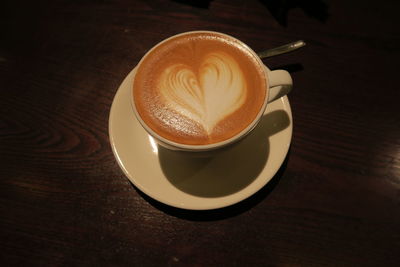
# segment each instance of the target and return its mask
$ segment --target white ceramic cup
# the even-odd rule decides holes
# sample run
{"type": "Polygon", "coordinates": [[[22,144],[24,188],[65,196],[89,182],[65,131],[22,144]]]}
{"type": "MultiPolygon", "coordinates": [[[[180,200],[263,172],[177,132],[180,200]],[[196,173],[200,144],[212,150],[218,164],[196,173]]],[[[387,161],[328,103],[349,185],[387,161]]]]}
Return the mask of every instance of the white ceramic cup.
{"type": "Polygon", "coordinates": [[[161,44],[166,41],[185,34],[207,32],[215,33],[227,36],[225,37],[236,39],[238,42],[258,59],[260,64],[265,66],[264,69],[267,81],[267,88],[265,88],[267,97],[254,120],[243,130],[229,139],[215,143],[203,145],[191,145],[178,143],[167,139],[161,136],[152,130],[141,117],[136,108],[133,91],[131,89],[131,102],[134,114],[142,126],[155,140],[158,144],[168,149],[181,151],[196,152],[201,152],[215,150],[234,143],[243,138],[255,128],[264,114],[267,104],[289,93],[292,87],[292,79],[289,73],[284,70],[269,70],[261,61],[253,50],[247,45],[236,38],[219,32],[203,31],[192,31],[178,34],[170,37],[162,41],[149,50],[138,64],[136,68],[139,69],[144,58],[161,44]]]}

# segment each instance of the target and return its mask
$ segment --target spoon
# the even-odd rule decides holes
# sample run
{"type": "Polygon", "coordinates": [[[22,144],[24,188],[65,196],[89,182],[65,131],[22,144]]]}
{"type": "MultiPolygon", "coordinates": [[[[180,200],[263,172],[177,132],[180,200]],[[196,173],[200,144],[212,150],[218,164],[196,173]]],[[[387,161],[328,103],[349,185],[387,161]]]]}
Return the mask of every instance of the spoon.
{"type": "Polygon", "coordinates": [[[259,52],[257,54],[261,59],[278,55],[290,52],[298,49],[306,45],[305,41],[299,40],[285,45],[259,52]]]}

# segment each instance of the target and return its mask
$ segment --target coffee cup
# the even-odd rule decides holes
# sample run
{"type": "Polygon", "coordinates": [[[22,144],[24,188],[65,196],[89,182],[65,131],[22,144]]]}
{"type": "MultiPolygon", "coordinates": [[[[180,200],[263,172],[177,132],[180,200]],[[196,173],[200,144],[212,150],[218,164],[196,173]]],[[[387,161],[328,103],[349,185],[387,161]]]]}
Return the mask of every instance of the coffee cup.
{"type": "Polygon", "coordinates": [[[255,128],[266,110],[267,104],[287,94],[292,89],[292,80],[290,74],[284,70],[269,70],[251,48],[241,41],[227,34],[210,31],[192,31],[175,35],[162,41],[149,50],[138,63],[131,92],[131,100],[133,112],[144,129],[162,146],[174,150],[196,152],[215,150],[234,143],[242,139],[255,128]]]}

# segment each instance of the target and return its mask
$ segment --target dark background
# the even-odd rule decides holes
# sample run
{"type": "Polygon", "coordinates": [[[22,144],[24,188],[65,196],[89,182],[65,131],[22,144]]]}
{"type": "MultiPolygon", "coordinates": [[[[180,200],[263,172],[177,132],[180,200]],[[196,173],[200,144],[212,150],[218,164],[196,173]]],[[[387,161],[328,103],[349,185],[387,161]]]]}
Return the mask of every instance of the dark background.
{"type": "Polygon", "coordinates": [[[58,0],[54,1],[3,1],[0,7],[0,260],[2,266],[263,266],[397,266],[400,261],[400,124],[398,67],[400,58],[399,1],[239,0],[189,1],[58,0]],[[289,97],[293,113],[294,129],[290,152],[278,173],[269,184],[254,196],[236,205],[220,210],[198,212],[175,209],[156,202],[141,194],[125,177],[114,159],[108,138],[108,117],[111,103],[120,83],[148,49],[163,39],[177,33],[201,29],[221,31],[241,39],[257,51],[302,39],[307,42],[307,46],[296,52],[263,61],[272,68],[284,68],[291,72],[295,86],[289,97]]]}

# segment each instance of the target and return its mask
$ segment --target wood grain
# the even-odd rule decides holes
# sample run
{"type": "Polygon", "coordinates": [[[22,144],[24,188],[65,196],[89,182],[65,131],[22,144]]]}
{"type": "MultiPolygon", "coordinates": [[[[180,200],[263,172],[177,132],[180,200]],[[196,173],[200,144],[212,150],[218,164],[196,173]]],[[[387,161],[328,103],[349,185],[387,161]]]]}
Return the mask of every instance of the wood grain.
{"type": "Polygon", "coordinates": [[[259,266],[396,266],[400,261],[400,125],[398,71],[400,59],[399,23],[397,19],[398,1],[276,1],[272,7],[270,1],[231,1],[219,0],[209,1],[208,9],[191,6],[189,1],[155,1],[97,0],[58,1],[7,1],[1,11],[0,74],[0,258],[3,266],[259,266]],[[221,31],[235,36],[247,43],[257,51],[303,38],[308,45],[297,52],[263,61],[272,69],[285,68],[292,72],[295,87],[289,97],[293,113],[294,129],[290,152],[284,164],[271,182],[254,196],[236,205],[219,210],[200,212],[178,210],[152,200],[136,189],[124,176],[113,156],[108,138],[108,117],[111,103],[120,83],[148,49],[166,37],[180,32],[200,29],[221,31]]]}

